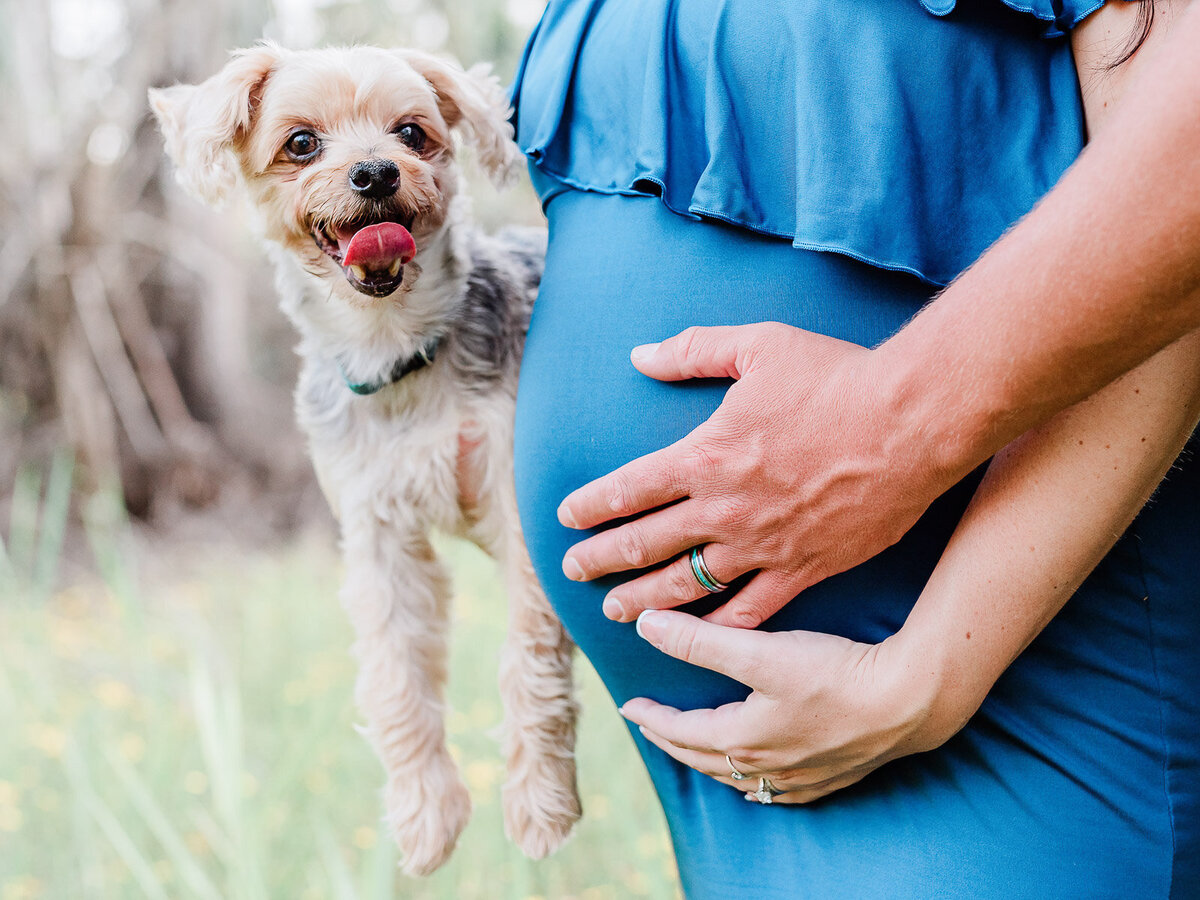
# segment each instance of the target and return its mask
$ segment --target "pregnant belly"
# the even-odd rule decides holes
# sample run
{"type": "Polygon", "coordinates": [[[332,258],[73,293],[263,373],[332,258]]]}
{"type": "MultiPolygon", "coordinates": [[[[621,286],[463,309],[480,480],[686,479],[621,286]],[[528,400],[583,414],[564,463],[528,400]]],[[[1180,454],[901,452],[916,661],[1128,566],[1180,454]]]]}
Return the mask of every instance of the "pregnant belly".
{"type": "MultiPolygon", "coordinates": [[[[664,339],[691,325],[727,325],[776,320],[865,345],[876,345],[900,327],[928,299],[930,288],[909,275],[884,271],[835,254],[796,250],[791,244],[720,224],[694,222],[666,211],[657,199],[567,191],[549,202],[550,252],[523,359],[517,414],[516,475],[523,527],[536,570],[554,606],[619,703],[632,696],[648,695],[680,707],[707,705],[740,697],[745,690],[724,678],[665,657],[637,638],[632,625],[611,623],[599,612],[605,591],[629,575],[612,576],[590,584],[571,583],[560,573],[562,555],[582,534],[559,526],[555,513],[560,500],[571,490],[637,457],[655,451],[685,436],[717,408],[729,383],[713,380],[660,383],[641,375],[628,362],[633,346],[664,339]]],[[[897,546],[863,565],[808,590],[766,624],[769,629],[811,628],[876,642],[898,628],[932,568],[964,503],[962,496],[948,496],[897,546]]]]}

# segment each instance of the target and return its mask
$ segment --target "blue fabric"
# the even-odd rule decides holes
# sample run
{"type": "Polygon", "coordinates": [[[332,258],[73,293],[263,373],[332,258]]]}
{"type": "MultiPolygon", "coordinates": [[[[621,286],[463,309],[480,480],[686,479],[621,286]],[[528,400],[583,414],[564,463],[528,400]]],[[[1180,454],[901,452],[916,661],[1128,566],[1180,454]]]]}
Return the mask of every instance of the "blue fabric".
{"type": "MultiPolygon", "coordinates": [[[[653,779],[669,823],[686,896],[692,900],[802,898],[995,898],[1156,898],[1200,896],[1200,712],[1194,689],[1200,678],[1200,587],[1195,560],[1200,544],[1200,482],[1194,442],[1156,498],[1058,617],[1004,675],[970,725],[941,749],[888,764],[857,785],[809,807],[768,807],[747,803],[737,792],[681,766],[631,731],[653,779]]],[[[693,222],[646,198],[565,191],[547,203],[551,248],[524,355],[516,426],[516,481],[524,531],[538,576],[567,627],[618,703],[643,695],[682,708],[710,707],[743,697],[746,689],[722,676],[672,660],[600,613],[604,594],[620,577],[579,585],[563,578],[560,559],[580,535],[557,524],[554,510],[569,490],[683,436],[714,410],[728,385],[720,381],[660,383],[639,375],[627,360],[630,347],[674,334],[683,327],[774,319],[863,344],[876,344],[898,329],[928,298],[931,288],[911,276],[874,268],[837,255],[797,251],[786,242],[722,224],[693,222]]],[[[767,629],[814,629],[874,643],[898,630],[933,568],[975,485],[972,478],[943,497],[899,544],[868,562],[807,590],[766,624],[767,629]]]]}
{"type": "MultiPolygon", "coordinates": [[[[1014,10],[1029,14],[1045,23],[1044,36],[1049,37],[1060,37],[1066,34],[1087,16],[1105,4],[1106,0],[1024,0],[1002,0],[1005,4],[1014,10]]],[[[957,8],[957,0],[920,0],[922,6],[935,15],[942,16],[948,15],[957,8]]]]}
{"type": "MultiPolygon", "coordinates": [[[[1065,41],[1044,38],[1048,22],[979,0],[935,17],[914,0],[867,0],[851,4],[725,0],[554,0],[531,41],[517,89],[518,132],[551,227],[547,267],[525,348],[516,421],[516,475],[523,527],[537,573],[570,632],[618,702],[644,695],[682,708],[709,707],[745,696],[741,684],[668,658],[599,612],[604,594],[619,578],[578,585],[561,576],[561,556],[580,535],[557,525],[556,506],[574,488],[684,435],[712,413],[728,385],[722,381],[654,382],[631,368],[629,349],[694,325],[777,320],[870,346],[890,336],[1050,185],[1081,147],[1081,119],[1065,41]]],[[[803,898],[1200,898],[1200,575],[1200,474],[1195,437],[1165,485],[1063,611],[1006,673],[968,726],[941,749],[890,763],[854,787],[807,807],[763,807],[675,762],[631,731],[663,803],[689,900],[803,898]]],[[[875,643],[901,627],[975,487],[970,478],[943,497],[896,547],[803,593],[763,627],[815,629],[875,643]]],[[[1055,22],[1069,23],[1078,12],[1054,0],[1055,22]]]]}
{"type": "Polygon", "coordinates": [[[565,185],[607,193],[654,194],[675,212],[725,221],[792,240],[796,247],[840,252],[885,268],[911,272],[934,284],[945,284],[970,263],[1055,182],[1081,149],[1084,131],[1077,83],[1068,42],[1040,40],[1043,24],[994,0],[974,0],[935,18],[915,0],[830,3],[822,0],[552,0],[529,43],[516,80],[517,139],[550,190],[565,185]]]}

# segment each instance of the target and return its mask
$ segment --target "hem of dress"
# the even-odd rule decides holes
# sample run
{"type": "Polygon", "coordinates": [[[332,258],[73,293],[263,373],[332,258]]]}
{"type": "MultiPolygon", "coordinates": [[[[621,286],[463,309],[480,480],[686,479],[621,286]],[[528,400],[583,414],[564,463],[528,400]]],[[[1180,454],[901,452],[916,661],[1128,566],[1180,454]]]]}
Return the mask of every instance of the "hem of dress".
{"type": "MultiPolygon", "coordinates": [[[[921,281],[937,288],[944,288],[957,276],[935,277],[911,265],[875,258],[863,252],[829,242],[803,240],[794,233],[777,230],[765,225],[754,223],[696,205],[681,209],[675,207],[666,198],[664,185],[661,180],[649,175],[638,176],[635,181],[653,183],[661,189],[659,193],[615,186],[597,186],[553,171],[543,164],[540,150],[532,148],[523,151],[540,173],[570,189],[615,196],[644,197],[657,200],[671,213],[696,222],[707,219],[717,221],[762,235],[790,241],[796,249],[839,254],[875,268],[912,275],[921,281]]],[[[547,202],[562,191],[552,191],[538,198],[544,209],[547,202]]]]}

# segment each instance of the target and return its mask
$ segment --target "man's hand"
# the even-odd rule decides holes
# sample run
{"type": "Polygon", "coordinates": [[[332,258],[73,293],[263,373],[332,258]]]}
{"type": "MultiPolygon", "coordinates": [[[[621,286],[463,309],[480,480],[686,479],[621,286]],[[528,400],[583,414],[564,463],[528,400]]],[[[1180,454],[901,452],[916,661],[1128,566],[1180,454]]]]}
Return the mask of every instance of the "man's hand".
{"type": "Polygon", "coordinates": [[[737,380],[710,419],[676,444],[636,460],[570,494],[558,510],[561,523],[574,528],[593,528],[615,518],[638,517],[574,545],[563,560],[563,573],[574,580],[590,580],[609,573],[667,564],[616,588],[605,598],[604,613],[614,620],[630,622],[644,609],[673,607],[706,595],[691,571],[687,551],[700,545],[712,576],[728,584],[752,572],[710,621],[755,627],[807,586],[862,562],[897,541],[952,480],[921,456],[923,444],[895,430],[906,419],[900,398],[890,396],[867,348],[774,322],[734,327],[691,328],[660,344],[636,348],[631,359],[640,372],[657,379],[730,378],[737,380]]]}

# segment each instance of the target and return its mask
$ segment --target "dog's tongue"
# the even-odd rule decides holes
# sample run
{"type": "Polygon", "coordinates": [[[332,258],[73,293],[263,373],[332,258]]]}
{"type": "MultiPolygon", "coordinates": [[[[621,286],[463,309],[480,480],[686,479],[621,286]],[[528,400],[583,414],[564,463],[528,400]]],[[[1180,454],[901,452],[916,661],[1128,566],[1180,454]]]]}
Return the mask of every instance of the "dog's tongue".
{"type": "Polygon", "coordinates": [[[351,236],[348,244],[341,240],[344,266],[356,265],[372,271],[386,270],[398,259],[401,265],[407,264],[416,254],[415,242],[410,232],[402,225],[392,222],[384,222],[362,228],[351,236]]]}

